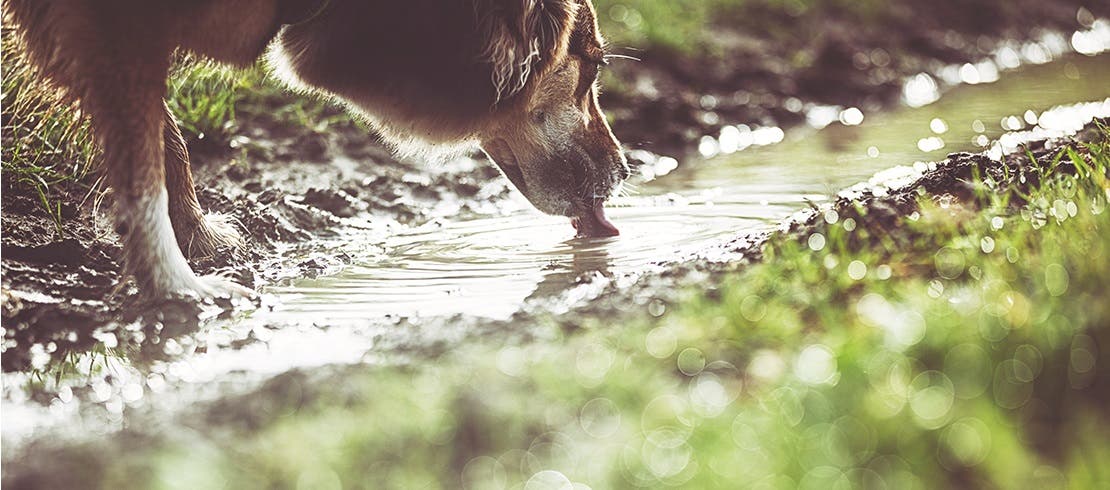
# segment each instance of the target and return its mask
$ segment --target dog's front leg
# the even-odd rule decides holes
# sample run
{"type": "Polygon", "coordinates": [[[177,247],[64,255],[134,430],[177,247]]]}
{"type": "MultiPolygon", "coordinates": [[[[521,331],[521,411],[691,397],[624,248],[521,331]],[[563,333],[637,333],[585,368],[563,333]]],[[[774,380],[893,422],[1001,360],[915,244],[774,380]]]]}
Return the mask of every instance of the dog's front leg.
{"type": "Polygon", "coordinates": [[[104,150],[105,173],[114,192],[115,220],[123,245],[125,270],[132,274],[141,292],[147,296],[162,297],[179,295],[224,296],[235,294],[250,294],[248,290],[221,277],[198,277],[190,268],[178,244],[169,214],[169,194],[166,186],[163,95],[167,69],[168,50],[165,56],[136,57],[128,59],[129,65],[115,65],[123,68],[104,75],[88,86],[83,98],[83,103],[92,116],[93,127],[104,150]]]}

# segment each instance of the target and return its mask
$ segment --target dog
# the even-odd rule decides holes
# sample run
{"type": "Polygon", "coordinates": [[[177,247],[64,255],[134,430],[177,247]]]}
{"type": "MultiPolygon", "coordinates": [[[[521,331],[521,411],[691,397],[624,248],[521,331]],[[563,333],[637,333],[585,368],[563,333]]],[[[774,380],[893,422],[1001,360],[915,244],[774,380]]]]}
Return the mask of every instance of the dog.
{"type": "Polygon", "coordinates": [[[598,104],[598,72],[607,60],[591,0],[8,0],[5,12],[18,31],[32,63],[90,117],[94,134],[103,151],[106,179],[114,194],[115,225],[122,241],[125,267],[142,293],[158,297],[185,295],[216,297],[250,292],[223,278],[197,276],[185,258],[209,255],[222,246],[242,246],[240,235],[225,219],[203,213],[196,196],[188,156],[182,136],[164,100],[172,55],[180,49],[232,66],[249,66],[265,55],[269,68],[292,88],[340,99],[354,112],[365,118],[399,154],[426,155],[444,147],[479,146],[518,190],[541,212],[570,217],[580,236],[615,236],[618,232],[605,216],[603,205],[629,174],[626,160],[598,104]]]}

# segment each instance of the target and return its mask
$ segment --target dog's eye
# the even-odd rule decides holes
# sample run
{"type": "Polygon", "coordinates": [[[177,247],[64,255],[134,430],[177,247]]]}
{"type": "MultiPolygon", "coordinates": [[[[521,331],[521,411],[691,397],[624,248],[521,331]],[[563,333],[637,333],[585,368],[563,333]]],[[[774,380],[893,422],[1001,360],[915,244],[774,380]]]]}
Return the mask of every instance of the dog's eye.
{"type": "Polygon", "coordinates": [[[547,116],[545,112],[541,110],[535,110],[532,114],[533,121],[537,124],[542,124],[546,122],[546,118],[547,116]]]}

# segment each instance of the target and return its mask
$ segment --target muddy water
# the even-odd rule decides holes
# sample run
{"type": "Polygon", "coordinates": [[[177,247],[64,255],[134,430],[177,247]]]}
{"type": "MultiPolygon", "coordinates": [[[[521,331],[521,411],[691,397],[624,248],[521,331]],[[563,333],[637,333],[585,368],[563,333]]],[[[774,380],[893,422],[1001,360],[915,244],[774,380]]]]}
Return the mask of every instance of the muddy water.
{"type": "Polygon", "coordinates": [[[824,128],[801,128],[785,133],[778,128],[738,125],[702,142],[702,152],[714,158],[675,167],[678,163],[665,157],[642,168],[634,194],[613,200],[609,215],[622,231],[621,237],[598,240],[575,240],[567,219],[540,216],[519,199],[506,214],[472,220],[431,224],[394,235],[365,252],[367,239],[355,235],[344,240],[360,246],[340,246],[353,257],[353,264],[337,275],[268,288],[274,306],[261,319],[285,323],[339,324],[387,315],[407,317],[463,314],[507,319],[531,298],[556,295],[593,276],[619,276],[643,271],[657,263],[679,259],[744,231],[764,228],[813,202],[817,202],[884,169],[913,162],[941,160],[948,152],[989,149],[1005,133],[1038,127],[1067,130],[1080,117],[1110,111],[1110,102],[1087,106],[1085,115],[1067,111],[1044,112],[1055,106],[1089,101],[1102,102],[1110,95],[1110,53],[1096,56],[1069,55],[1050,64],[1026,66],[1004,74],[996,83],[956,86],[934,104],[882,113],[868,113],[852,108],[808,108],[811,121],[824,128]],[[839,120],[826,125],[822,118],[839,120]]]}

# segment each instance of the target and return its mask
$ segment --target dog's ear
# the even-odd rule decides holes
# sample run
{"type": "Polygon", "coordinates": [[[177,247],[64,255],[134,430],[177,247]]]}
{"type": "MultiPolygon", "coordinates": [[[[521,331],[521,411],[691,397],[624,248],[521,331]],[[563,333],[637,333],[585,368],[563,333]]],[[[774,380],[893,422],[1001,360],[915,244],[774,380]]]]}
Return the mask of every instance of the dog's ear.
{"type": "Polygon", "coordinates": [[[480,60],[489,64],[492,70],[491,79],[496,95],[496,103],[516,95],[527,83],[530,76],[541,71],[554,60],[562,57],[567,51],[569,40],[580,5],[576,0],[473,0],[481,46],[480,60]]]}

